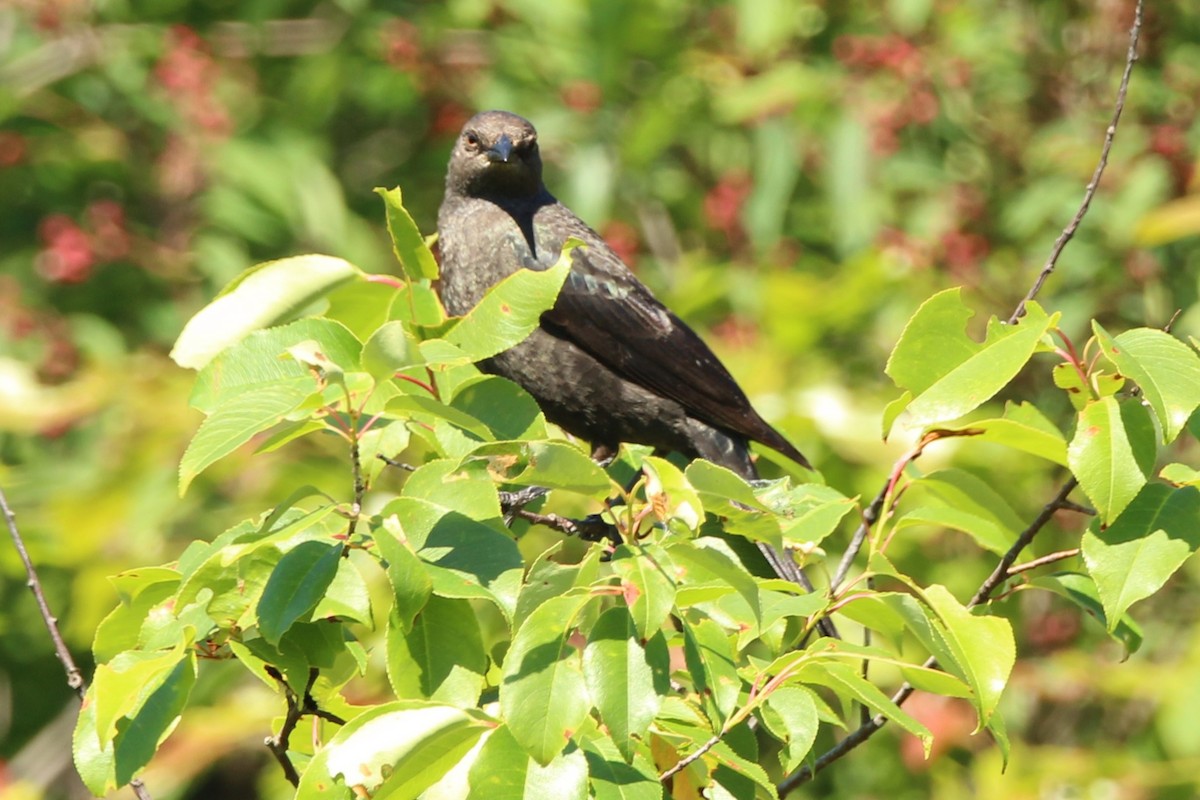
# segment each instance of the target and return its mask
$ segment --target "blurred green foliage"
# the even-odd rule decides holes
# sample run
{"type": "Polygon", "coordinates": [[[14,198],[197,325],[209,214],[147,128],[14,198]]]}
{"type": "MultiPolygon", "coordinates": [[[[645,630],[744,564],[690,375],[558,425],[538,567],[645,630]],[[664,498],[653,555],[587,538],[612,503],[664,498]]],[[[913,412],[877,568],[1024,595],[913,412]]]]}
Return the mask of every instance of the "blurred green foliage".
{"type": "MultiPolygon", "coordinates": [[[[106,575],[173,557],[195,536],[225,527],[305,482],[337,492],[344,482],[337,444],[317,442],[255,458],[253,472],[235,455],[205,474],[182,501],[175,494],[176,463],[200,418],[186,409],[190,379],[164,357],[186,319],[246,265],[311,250],[342,256],[369,271],[390,270],[391,258],[373,186],[399,184],[421,230],[432,230],[447,154],[459,124],[477,108],[508,107],[538,124],[551,189],[606,236],[671,307],[703,329],[766,416],[779,423],[842,492],[871,496],[903,442],[880,443],[879,414],[894,394],[881,369],[907,317],[933,290],[962,284],[973,306],[1008,315],[1077,206],[1094,167],[1127,44],[1132,4],[964,0],[682,2],[678,0],[453,0],[443,3],[14,0],[0,9],[0,364],[0,476],[76,654],[86,653],[97,623],[115,602],[106,575]]],[[[925,798],[1075,796],[1193,797],[1197,791],[1200,643],[1196,562],[1139,610],[1147,645],[1128,664],[1078,612],[1031,592],[1013,598],[1020,662],[1005,708],[1017,750],[1006,774],[954,704],[920,709],[941,743],[930,762],[890,730],[798,796],[925,798]]],[[[1176,334],[1200,336],[1195,160],[1200,141],[1200,19],[1189,0],[1169,0],[1149,7],[1141,55],[1109,166],[1094,206],[1043,295],[1084,340],[1092,316],[1114,331],[1173,322],[1176,334]]],[[[58,776],[53,797],[73,786],[66,739],[51,724],[74,710],[12,552],[1,547],[0,751],[14,792],[43,796],[21,780],[58,776]]],[[[213,715],[192,717],[146,776],[157,797],[236,796],[218,782],[244,777],[269,797],[287,789],[260,747],[277,701],[260,685],[229,692],[210,670],[192,696],[210,698],[213,715]]],[[[932,563],[931,579],[968,593],[991,566],[964,561],[960,539],[931,529],[897,545],[893,557],[932,563]]],[[[1051,495],[1053,477],[1034,470],[996,487],[1029,519],[1051,495]]],[[[962,453],[976,471],[1011,475],[1012,454],[978,448],[962,453]]],[[[1077,520],[1037,544],[1043,553],[1076,545],[1077,520]]],[[[1025,395],[1051,390],[1048,364],[1017,379],[1025,395]]],[[[922,459],[929,471],[949,458],[949,446],[922,459]]]]}

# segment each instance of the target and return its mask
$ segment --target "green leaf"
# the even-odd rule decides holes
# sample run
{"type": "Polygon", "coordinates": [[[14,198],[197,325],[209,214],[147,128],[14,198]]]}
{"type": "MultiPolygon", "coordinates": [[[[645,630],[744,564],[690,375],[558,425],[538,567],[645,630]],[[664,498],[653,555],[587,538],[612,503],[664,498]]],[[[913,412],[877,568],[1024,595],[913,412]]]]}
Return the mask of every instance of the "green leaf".
{"type": "Polygon", "coordinates": [[[396,696],[401,699],[428,699],[465,708],[473,707],[478,703],[487,667],[487,658],[476,613],[468,601],[432,596],[416,617],[410,629],[406,631],[395,613],[389,618],[387,642],[387,673],[396,696]]]}
{"type": "Polygon", "coordinates": [[[386,189],[377,186],[374,191],[382,198],[385,204],[388,231],[392,241],[393,251],[404,270],[405,275],[411,280],[429,279],[434,281],[439,277],[438,265],[412,217],[404,207],[400,188],[386,189]]]}
{"type": "Polygon", "coordinates": [[[587,763],[591,789],[596,800],[663,800],[664,794],[653,763],[640,752],[635,754],[632,764],[627,764],[608,739],[597,737],[584,742],[583,748],[587,763]]]}
{"type": "Polygon", "coordinates": [[[1036,406],[1026,402],[1017,403],[1006,402],[1003,418],[977,420],[957,425],[945,426],[952,431],[971,431],[973,441],[987,441],[1019,450],[1067,467],[1067,443],[1062,433],[1042,413],[1036,406]]]}
{"type": "Polygon", "coordinates": [[[344,531],[346,521],[334,515],[333,505],[325,505],[307,513],[294,509],[288,510],[268,529],[269,517],[261,528],[244,523],[224,533],[205,548],[195,552],[187,562],[184,581],[176,598],[176,609],[182,609],[193,603],[200,603],[218,625],[226,629],[251,627],[257,623],[253,609],[258,602],[269,577],[283,555],[280,547],[290,547],[304,540],[327,538],[344,531]]]}
{"type": "MultiPolygon", "coordinates": [[[[1109,627],[1096,585],[1090,576],[1078,573],[1068,573],[1064,572],[1035,578],[1030,581],[1030,585],[1048,590],[1071,601],[1090,615],[1099,620],[1107,631],[1109,627]]],[[[1108,635],[1122,643],[1127,656],[1139,650],[1144,637],[1139,625],[1127,614],[1122,614],[1108,635]]]]}
{"type": "Polygon", "coordinates": [[[531,759],[513,736],[508,726],[501,726],[489,735],[471,766],[468,778],[470,788],[465,800],[525,800],[529,798],[551,798],[567,800],[585,800],[588,796],[588,764],[583,751],[575,747],[544,766],[531,759]]]}
{"type": "Polygon", "coordinates": [[[452,407],[482,422],[492,434],[491,438],[497,440],[538,439],[546,438],[547,434],[544,417],[535,400],[517,384],[498,376],[480,375],[465,380],[455,388],[449,403],[452,407]]]}
{"type": "Polygon", "coordinates": [[[1181,463],[1172,463],[1163,467],[1160,473],[1160,477],[1167,481],[1178,486],[1187,486],[1200,487],[1200,470],[1181,463]]]}
{"type": "Polygon", "coordinates": [[[694,624],[681,617],[684,640],[684,657],[694,685],[694,690],[701,698],[712,724],[713,733],[720,730],[735,708],[742,686],[742,680],[738,674],[731,643],[723,630],[711,619],[702,619],[694,624]]]}
{"type": "Polygon", "coordinates": [[[328,319],[304,319],[282,326],[253,333],[212,360],[198,375],[189,401],[191,405],[207,414],[240,395],[282,385],[297,385],[310,392],[315,383],[309,369],[293,359],[281,357],[292,347],[304,341],[315,341],[326,358],[346,371],[359,362],[362,345],[344,325],[328,319]]]}
{"type": "Polygon", "coordinates": [[[958,602],[944,586],[931,585],[922,592],[924,599],[935,613],[941,625],[946,645],[953,656],[954,664],[942,664],[945,668],[958,672],[971,688],[975,696],[973,700],[982,724],[986,725],[993,716],[1015,661],[1015,643],[1010,624],[1004,619],[974,613],[958,602]]]}
{"type": "Polygon", "coordinates": [[[419,350],[402,322],[392,321],[384,324],[372,333],[363,346],[361,354],[361,368],[378,381],[388,379],[405,367],[413,365],[419,357],[419,350]]]}
{"type": "Polygon", "coordinates": [[[316,606],[335,577],[344,548],[343,543],[310,540],[301,543],[284,554],[268,579],[257,607],[259,629],[264,638],[272,644],[278,644],[281,637],[293,624],[310,613],[316,606]]]}
{"type": "Polygon", "coordinates": [[[406,419],[413,419],[434,421],[442,420],[470,434],[471,447],[481,441],[492,441],[494,437],[485,424],[472,416],[448,405],[435,398],[422,394],[414,394],[404,393],[390,399],[386,405],[386,414],[406,419]]]}
{"type": "Polygon", "coordinates": [[[958,469],[937,470],[919,479],[915,484],[930,491],[929,500],[937,505],[919,507],[908,512],[897,522],[897,529],[915,525],[943,526],[968,533],[983,547],[1000,555],[1007,551],[1024,525],[1022,521],[1004,499],[987,483],[977,476],[958,469]]]}
{"type": "Polygon", "coordinates": [[[836,530],[842,519],[857,507],[856,499],[848,498],[832,487],[815,484],[790,485],[790,481],[770,482],[766,487],[756,489],[756,495],[778,515],[786,543],[796,543],[800,549],[807,552],[836,530]]]}
{"type": "Polygon", "coordinates": [[[509,620],[514,611],[523,573],[524,562],[516,544],[508,533],[460,513],[418,498],[402,497],[390,502],[380,513],[384,519],[395,515],[393,531],[407,540],[427,567],[434,593],[444,597],[483,598],[495,602],[509,620]]]}
{"type": "Polygon", "coordinates": [[[732,553],[725,542],[715,537],[707,536],[675,543],[667,550],[678,569],[677,573],[684,585],[714,580],[733,589],[745,602],[750,618],[743,622],[757,631],[761,623],[761,602],[758,585],[732,553]]]}
{"type": "Polygon", "coordinates": [[[563,541],[558,541],[537,557],[529,568],[527,576],[521,587],[513,622],[513,627],[519,627],[528,616],[548,599],[562,595],[575,586],[581,570],[579,565],[561,564],[552,559],[563,549],[563,541]]]}
{"type": "Polygon", "coordinates": [[[458,347],[474,361],[485,359],[507,350],[522,341],[539,325],[541,314],[552,307],[570,268],[572,247],[569,241],[556,264],[547,270],[522,269],[498,283],[484,297],[445,337],[446,341],[458,347]]]}
{"type": "Polygon", "coordinates": [[[93,652],[97,663],[105,663],[121,652],[135,648],[139,643],[143,626],[150,618],[170,613],[168,599],[174,595],[180,584],[180,574],[174,570],[160,568],[133,570],[110,578],[122,599],[121,603],[101,621],[96,631],[93,644],[93,652]]]}
{"type": "Polygon", "coordinates": [[[330,291],[362,274],[358,268],[343,259],[321,255],[304,255],[264,263],[251,268],[236,279],[211,303],[196,314],[185,326],[171,352],[171,358],[183,368],[201,369],[226,348],[240,341],[252,332],[294,319],[330,291]]]}
{"type": "Polygon", "coordinates": [[[615,551],[611,560],[612,569],[620,577],[624,600],[632,615],[640,638],[644,640],[649,638],[663,625],[674,606],[676,595],[676,583],[671,574],[672,570],[668,556],[661,549],[649,547],[639,552],[626,545],[621,545],[615,551]]]}
{"type": "Polygon", "coordinates": [[[1194,487],[1175,488],[1159,484],[1151,484],[1144,487],[1115,520],[1105,529],[1095,522],[1083,536],[1081,550],[1089,573],[1095,581],[1110,633],[1114,632],[1126,610],[1135,603],[1157,592],[1191,554],[1200,548],[1200,490],[1194,487]]]}
{"type": "Polygon", "coordinates": [[[304,772],[295,796],[296,800],[345,800],[353,786],[354,795],[393,800],[418,797],[422,791],[436,782],[468,753],[481,736],[496,724],[481,713],[424,701],[400,700],[367,710],[350,720],[312,758],[304,772]]]}
{"type": "Polygon", "coordinates": [[[154,692],[170,678],[179,664],[188,661],[190,641],[182,641],[169,651],[129,651],[122,653],[107,663],[97,667],[93,680],[96,710],[95,717],[96,732],[103,747],[117,736],[119,719],[135,717],[154,692]]]}
{"type": "Polygon", "coordinates": [[[352,560],[348,558],[344,558],[339,561],[335,575],[317,605],[312,611],[312,618],[316,620],[335,618],[358,623],[370,629],[374,624],[369,593],[365,580],[352,560]]]}
{"type": "Polygon", "coordinates": [[[815,659],[804,665],[798,674],[799,681],[827,686],[842,696],[859,701],[874,711],[881,714],[921,740],[927,756],[934,738],[927,728],[893,702],[877,687],[859,675],[855,668],[848,664],[822,659],[815,659]]]}
{"type": "Polygon", "coordinates": [[[1057,314],[1049,318],[1036,302],[1027,305],[1027,314],[1015,325],[1003,325],[994,318],[989,322],[986,339],[980,344],[966,335],[966,323],[974,313],[962,303],[959,288],[942,291],[926,301],[909,321],[889,359],[886,370],[898,386],[914,394],[901,419],[908,428],[918,429],[956,419],[976,408],[999,392],[1026,364],[1035,351],[1041,338],[1057,319],[1057,314]]]}
{"type": "Polygon", "coordinates": [[[589,694],[610,736],[627,762],[633,759],[637,738],[643,738],[659,708],[659,698],[655,691],[652,671],[638,637],[637,629],[627,607],[613,607],[604,612],[593,626],[583,656],[583,672],[589,694]]]}
{"type": "Polygon", "coordinates": [[[599,498],[606,497],[612,489],[612,483],[603,469],[573,444],[555,441],[526,442],[485,444],[475,449],[471,457],[493,456],[489,467],[498,480],[504,483],[526,486],[541,486],[573,492],[599,498]]]}
{"type": "Polygon", "coordinates": [[[1095,398],[1091,389],[1080,369],[1073,364],[1064,362],[1054,366],[1052,370],[1052,379],[1056,387],[1065,390],[1075,411],[1080,411],[1095,398]]]}
{"type": "Polygon", "coordinates": [[[75,767],[85,786],[97,797],[105,796],[117,786],[115,774],[115,754],[111,743],[102,744],[96,728],[95,684],[87,689],[87,696],[80,709],[72,739],[72,753],[75,767]]]}
{"type": "Polygon", "coordinates": [[[438,459],[426,463],[411,473],[402,490],[403,496],[414,498],[449,509],[481,522],[501,519],[501,509],[495,484],[482,463],[477,462],[460,465],[449,459],[438,459]]]}
{"type": "Polygon", "coordinates": [[[500,688],[500,707],[512,734],[524,750],[540,764],[547,765],[560,754],[588,714],[590,703],[578,653],[570,641],[575,630],[576,618],[591,598],[588,594],[576,593],[550,599],[530,615],[516,632],[503,664],[503,678],[500,688]]]}
{"type": "Polygon", "coordinates": [[[819,726],[817,711],[812,692],[802,687],[790,686],[781,686],[770,694],[760,710],[761,719],[770,733],[786,745],[780,755],[784,771],[789,773],[798,768],[812,748],[819,726]]]}
{"type": "Polygon", "coordinates": [[[707,512],[725,517],[724,531],[764,543],[783,553],[783,526],[788,520],[769,508],[746,481],[728,469],[703,460],[695,460],[685,469],[685,476],[695,489],[707,512]]]}
{"type": "Polygon", "coordinates": [[[1200,357],[1187,345],[1163,331],[1145,328],[1127,331],[1113,338],[1094,320],[1093,330],[1106,357],[1127,377],[1137,384],[1159,420],[1164,445],[1173,441],[1186,424],[1190,416],[1200,404],[1200,357]]]}
{"type": "Polygon", "coordinates": [[[188,651],[151,691],[143,692],[144,700],[137,709],[118,722],[118,733],[113,743],[115,780],[120,785],[128,784],[151,759],[162,742],[174,728],[185,708],[196,681],[196,664],[195,653],[188,651]]]}
{"type": "Polygon", "coordinates": [[[704,509],[699,497],[679,468],[665,459],[649,456],[642,461],[642,469],[646,476],[645,490],[647,499],[653,508],[655,515],[661,522],[669,524],[672,520],[676,520],[688,530],[696,530],[704,518],[704,509]]]}
{"type": "Polygon", "coordinates": [[[749,484],[729,469],[704,460],[695,460],[689,464],[685,471],[686,478],[699,494],[702,501],[708,503],[710,499],[721,501],[718,506],[729,507],[730,501],[755,509],[765,509],[749,484]]]}
{"type": "Polygon", "coordinates": [[[432,286],[409,282],[394,293],[388,315],[389,319],[404,321],[423,328],[437,328],[447,321],[446,314],[435,291],[432,286]]]}
{"type": "Polygon", "coordinates": [[[1069,464],[1081,487],[1095,506],[1102,522],[1109,522],[1116,518],[1133,499],[1146,482],[1146,478],[1138,463],[1124,424],[1119,403],[1112,396],[1088,404],[1079,414],[1076,432],[1068,450],[1069,464]]]}
{"type": "Polygon", "coordinates": [[[395,601],[393,612],[404,631],[410,630],[413,620],[425,605],[432,593],[432,580],[421,561],[403,536],[403,531],[396,517],[390,515],[382,523],[383,530],[376,529],[374,539],[386,564],[387,577],[392,587],[395,601]]]}
{"type": "Polygon", "coordinates": [[[710,757],[717,763],[711,774],[712,785],[710,790],[714,798],[733,800],[744,797],[765,797],[778,800],[778,795],[768,774],[760,763],[756,737],[744,723],[727,732],[710,752],[710,757]]]}
{"type": "Polygon", "coordinates": [[[310,378],[308,387],[289,384],[266,387],[254,392],[247,392],[224,404],[203,421],[181,459],[179,470],[179,495],[183,496],[193,479],[219,459],[229,454],[258,434],[277,424],[303,404],[314,388],[310,378]]]}

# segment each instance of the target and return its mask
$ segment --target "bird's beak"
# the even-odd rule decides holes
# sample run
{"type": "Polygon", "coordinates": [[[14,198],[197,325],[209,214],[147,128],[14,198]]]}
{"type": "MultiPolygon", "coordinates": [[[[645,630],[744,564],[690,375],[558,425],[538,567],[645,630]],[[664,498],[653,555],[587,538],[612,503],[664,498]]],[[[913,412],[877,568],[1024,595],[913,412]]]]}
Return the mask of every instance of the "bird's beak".
{"type": "Polygon", "coordinates": [[[498,141],[490,148],[486,152],[488,160],[493,163],[508,163],[511,159],[513,148],[513,143],[507,134],[502,134],[498,141]]]}

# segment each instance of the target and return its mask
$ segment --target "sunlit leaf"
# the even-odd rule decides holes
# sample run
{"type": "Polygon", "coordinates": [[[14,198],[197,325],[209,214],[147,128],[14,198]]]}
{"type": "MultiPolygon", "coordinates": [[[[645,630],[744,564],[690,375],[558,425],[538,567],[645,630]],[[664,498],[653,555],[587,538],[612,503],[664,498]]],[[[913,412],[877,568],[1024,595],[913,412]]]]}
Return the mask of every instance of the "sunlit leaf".
{"type": "Polygon", "coordinates": [[[250,269],[232,283],[211,303],[195,315],[185,326],[170,355],[181,366],[199,370],[226,348],[240,341],[252,332],[291,320],[317,300],[342,284],[362,275],[356,267],[343,259],[321,255],[303,255],[264,263],[250,269]]]}

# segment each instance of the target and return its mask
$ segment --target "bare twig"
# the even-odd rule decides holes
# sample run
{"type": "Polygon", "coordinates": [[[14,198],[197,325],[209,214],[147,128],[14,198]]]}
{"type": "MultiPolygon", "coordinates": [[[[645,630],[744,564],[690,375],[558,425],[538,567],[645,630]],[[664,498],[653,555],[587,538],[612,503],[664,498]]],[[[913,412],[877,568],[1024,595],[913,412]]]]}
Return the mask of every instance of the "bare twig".
{"type": "Polygon", "coordinates": [[[511,521],[512,515],[525,506],[549,494],[549,488],[538,486],[529,486],[513,491],[499,491],[499,497],[502,511],[505,515],[506,522],[511,521]]]}
{"type": "Polygon", "coordinates": [[[52,640],[56,654],[63,666],[67,676],[67,683],[82,700],[86,691],[86,682],[63,639],[59,630],[56,617],[52,614],[42,588],[40,580],[17,527],[15,514],[8,505],[4,493],[0,489],[0,507],[5,517],[9,531],[19,556],[23,563],[27,574],[27,585],[31,591],[52,640]]]}
{"type": "MultiPolygon", "coordinates": [[[[3,514],[15,548],[25,568],[27,576],[27,584],[33,595],[44,623],[50,635],[56,654],[63,666],[67,677],[67,683],[82,701],[86,694],[87,684],[60,632],[57,619],[53,614],[46,599],[35,567],[29,555],[16,523],[16,515],[9,506],[4,492],[0,489],[0,510],[3,514]]],[[[128,785],[139,800],[151,800],[151,796],[140,779],[134,777],[128,785]]]]}
{"type": "MultiPolygon", "coordinates": [[[[971,608],[986,602],[1009,574],[1010,569],[1017,558],[1052,517],[1055,512],[1073,504],[1067,500],[1067,496],[1078,484],[1073,476],[1067,480],[1056,495],[1021,534],[1002,558],[996,569],[981,585],[967,606],[971,608]]],[[[882,715],[875,715],[819,757],[810,765],[806,765],[782,781],[777,788],[780,797],[811,780],[816,773],[855,749],[886,724],[887,718],[882,715]]],[[[910,684],[905,682],[890,699],[897,705],[902,705],[916,689],[910,684]]],[[[922,664],[926,668],[937,668],[938,661],[931,656],[922,664]]]]}
{"type": "Polygon", "coordinates": [[[1134,12],[1134,19],[1129,32],[1129,42],[1124,70],[1120,83],[1112,117],[1106,130],[1100,157],[1091,179],[1087,185],[1082,202],[1075,215],[1056,240],[1046,262],[1033,285],[1009,318],[1008,323],[1013,325],[1025,314],[1026,304],[1035,298],[1054,269],[1067,243],[1072,239],[1088,210],[1107,164],[1117,127],[1125,104],[1128,87],[1134,64],[1138,59],[1137,47],[1143,19],[1143,0],[1137,0],[1134,12]]]}
{"type": "Polygon", "coordinates": [[[412,472],[416,470],[415,466],[400,461],[377,453],[376,457],[384,462],[389,466],[400,469],[405,471],[412,472]]]}
{"type": "Polygon", "coordinates": [[[721,734],[716,734],[695,751],[682,759],[665,771],[659,777],[660,783],[664,782],[700,758],[715,746],[721,741],[721,734]]]}
{"type": "Polygon", "coordinates": [[[1055,512],[1064,508],[1063,504],[1069,494],[1078,484],[1077,478],[1071,477],[1066,481],[1052,501],[1046,504],[1038,515],[1022,533],[1001,559],[992,573],[983,583],[969,602],[967,607],[974,607],[986,601],[996,589],[1008,576],[1011,568],[1020,554],[1032,541],[1037,534],[1051,518],[1055,512]]]}
{"type": "Polygon", "coordinates": [[[359,432],[355,431],[351,438],[351,458],[354,496],[350,511],[350,517],[347,532],[347,539],[353,538],[362,509],[362,502],[366,488],[362,470],[359,440],[359,432]]]}
{"type": "Polygon", "coordinates": [[[845,579],[855,559],[860,551],[871,528],[878,520],[891,485],[889,479],[882,487],[874,499],[862,513],[861,521],[848,546],[830,583],[830,593],[835,592],[845,579]]]}
{"type": "Polygon", "coordinates": [[[279,671],[268,665],[267,672],[283,689],[287,705],[287,713],[278,735],[266,738],[265,743],[281,766],[285,777],[293,786],[298,786],[300,777],[288,754],[290,743],[290,737],[300,720],[306,713],[306,707],[311,700],[311,690],[319,674],[318,668],[310,668],[307,683],[302,695],[297,695],[279,671]]]}
{"type": "Polygon", "coordinates": [[[1011,566],[1006,573],[1011,576],[1053,563],[1077,556],[1080,552],[1080,548],[1073,548],[1060,551],[1043,556],[1022,564],[1011,566]]]}

